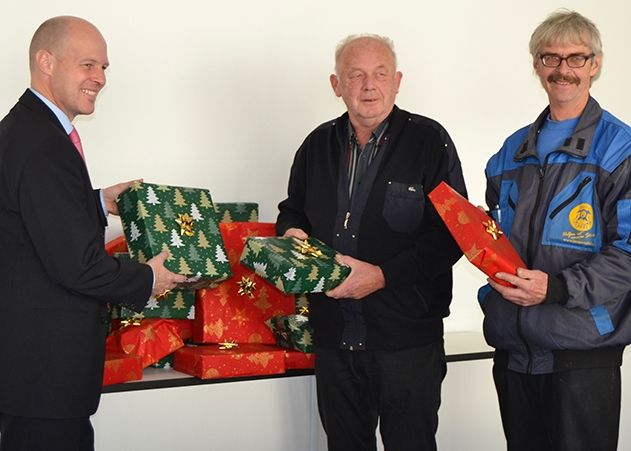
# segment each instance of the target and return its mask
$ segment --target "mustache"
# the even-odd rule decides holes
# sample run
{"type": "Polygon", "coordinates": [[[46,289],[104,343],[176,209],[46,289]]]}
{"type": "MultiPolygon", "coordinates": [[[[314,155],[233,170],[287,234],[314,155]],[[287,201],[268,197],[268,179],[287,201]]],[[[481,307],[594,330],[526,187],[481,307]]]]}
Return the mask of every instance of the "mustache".
{"type": "Polygon", "coordinates": [[[559,73],[552,73],[547,77],[547,81],[550,83],[559,82],[565,82],[575,84],[578,86],[580,83],[580,79],[577,77],[571,75],[559,73]]]}

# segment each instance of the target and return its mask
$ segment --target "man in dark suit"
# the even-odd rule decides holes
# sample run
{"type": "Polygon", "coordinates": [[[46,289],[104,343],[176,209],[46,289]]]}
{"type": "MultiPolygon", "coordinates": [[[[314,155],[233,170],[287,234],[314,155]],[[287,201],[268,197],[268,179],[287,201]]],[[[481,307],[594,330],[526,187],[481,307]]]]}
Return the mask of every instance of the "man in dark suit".
{"type": "Polygon", "coordinates": [[[92,188],[79,141],[75,145],[69,134],[76,135],[72,122],[77,115],[93,113],[96,98],[106,81],[104,72],[108,65],[106,44],[100,32],[89,22],[75,17],[56,17],[44,22],[35,33],[30,48],[31,86],[0,124],[0,451],[75,450],[93,450],[93,432],[89,418],[97,409],[101,391],[108,302],[123,302],[142,309],[151,294],[158,294],[186,279],[165,269],[163,265],[166,254],[160,254],[145,264],[122,261],[107,256],[103,246],[107,212],[117,214],[116,199],[132,182],[121,183],[99,191],[92,188]]]}

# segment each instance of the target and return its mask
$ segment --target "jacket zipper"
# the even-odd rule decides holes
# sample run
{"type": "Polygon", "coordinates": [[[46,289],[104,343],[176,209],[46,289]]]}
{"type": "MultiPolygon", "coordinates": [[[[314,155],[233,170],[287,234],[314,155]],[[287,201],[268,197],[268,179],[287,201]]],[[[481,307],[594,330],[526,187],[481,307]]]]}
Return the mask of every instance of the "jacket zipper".
{"type": "MultiPolygon", "coordinates": [[[[539,169],[539,183],[537,189],[537,194],[529,227],[529,234],[527,243],[527,259],[526,263],[528,268],[532,268],[532,263],[534,258],[532,248],[533,250],[534,224],[534,212],[536,212],[539,206],[541,200],[543,180],[546,172],[548,155],[545,159],[543,165],[539,169]]],[[[532,351],[530,346],[526,339],[523,337],[521,327],[521,317],[523,306],[519,306],[517,316],[517,330],[518,334],[524,343],[528,357],[527,374],[532,374],[532,351]]]]}
{"type": "Polygon", "coordinates": [[[569,204],[576,199],[582,190],[592,179],[590,176],[586,176],[580,183],[572,195],[553,210],[548,218],[552,219],[569,204]]]}

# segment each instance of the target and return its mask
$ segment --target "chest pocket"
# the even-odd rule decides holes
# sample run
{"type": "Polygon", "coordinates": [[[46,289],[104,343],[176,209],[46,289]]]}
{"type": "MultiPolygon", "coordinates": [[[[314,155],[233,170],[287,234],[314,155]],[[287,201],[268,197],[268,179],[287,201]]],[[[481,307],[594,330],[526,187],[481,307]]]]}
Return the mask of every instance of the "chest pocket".
{"type": "Polygon", "coordinates": [[[598,211],[594,206],[596,202],[594,190],[596,177],[594,173],[582,172],[574,179],[553,198],[547,210],[542,239],[542,245],[550,245],[590,252],[598,252],[602,245],[601,226],[598,211]]]}
{"type": "Polygon", "coordinates": [[[422,184],[412,184],[390,181],[387,186],[384,200],[383,211],[383,216],[390,228],[396,232],[403,233],[410,233],[420,226],[423,217],[425,198],[422,184]]]}

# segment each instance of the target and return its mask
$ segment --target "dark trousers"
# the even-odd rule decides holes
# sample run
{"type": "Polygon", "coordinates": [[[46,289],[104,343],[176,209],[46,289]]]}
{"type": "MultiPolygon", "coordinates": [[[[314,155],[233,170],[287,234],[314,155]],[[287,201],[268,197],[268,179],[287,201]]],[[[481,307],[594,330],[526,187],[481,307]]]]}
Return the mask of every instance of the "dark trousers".
{"type": "Polygon", "coordinates": [[[578,369],[543,375],[530,375],[518,373],[507,369],[505,363],[494,363],[493,374],[499,401],[501,416],[509,451],[613,451],[617,450],[621,402],[621,379],[619,367],[605,368],[578,369]]]}
{"type": "Polygon", "coordinates": [[[0,413],[0,451],[94,451],[94,432],[89,417],[68,419],[49,419],[29,418],[13,416],[0,413]]]}
{"type": "Polygon", "coordinates": [[[390,351],[351,351],[316,348],[315,372],[316,376],[318,404],[321,421],[326,432],[329,451],[376,451],[376,427],[379,420],[380,431],[385,451],[436,451],[435,435],[438,425],[438,411],[441,399],[440,388],[446,372],[444,348],[442,341],[418,348],[390,351]]]}

